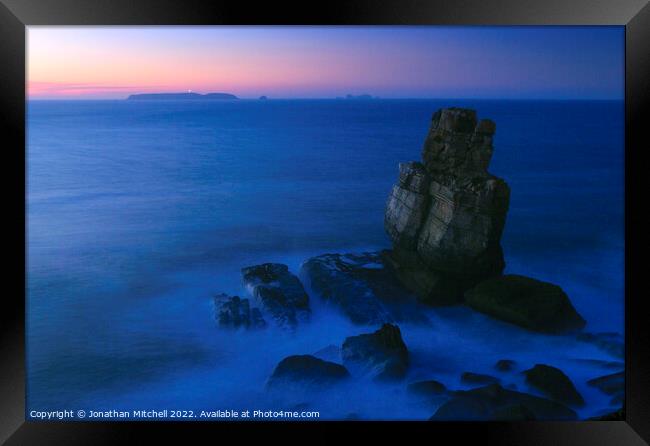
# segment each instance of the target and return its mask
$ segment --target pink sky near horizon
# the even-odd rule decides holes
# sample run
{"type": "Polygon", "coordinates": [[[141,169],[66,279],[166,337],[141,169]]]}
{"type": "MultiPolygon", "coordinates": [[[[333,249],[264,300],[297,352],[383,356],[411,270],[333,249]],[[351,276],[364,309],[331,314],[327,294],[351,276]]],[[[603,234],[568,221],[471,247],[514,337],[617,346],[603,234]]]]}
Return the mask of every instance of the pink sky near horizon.
{"type": "Polygon", "coordinates": [[[331,97],[365,93],[386,97],[606,97],[622,95],[622,46],[614,30],[600,32],[592,28],[558,28],[557,32],[546,28],[351,27],[29,27],[27,31],[27,95],[33,99],[119,99],[135,93],[196,91],[200,93],[227,92],[243,97],[331,97]]]}

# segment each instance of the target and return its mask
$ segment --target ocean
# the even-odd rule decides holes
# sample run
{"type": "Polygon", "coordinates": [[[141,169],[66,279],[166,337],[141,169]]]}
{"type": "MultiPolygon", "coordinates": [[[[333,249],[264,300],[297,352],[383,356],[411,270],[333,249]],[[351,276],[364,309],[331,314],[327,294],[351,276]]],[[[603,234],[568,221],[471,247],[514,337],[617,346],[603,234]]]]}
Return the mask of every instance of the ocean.
{"type": "MultiPolygon", "coordinates": [[[[369,329],[355,326],[312,295],[313,321],[292,334],[273,329],[258,334],[220,330],[215,324],[212,296],[221,292],[243,295],[239,269],[269,261],[286,263],[295,274],[304,260],[317,254],[380,250],[391,246],[382,226],[386,201],[401,162],[418,160],[433,112],[447,106],[469,107],[497,124],[490,172],[507,180],[513,194],[502,242],[508,271],[560,284],[587,322],[587,333],[624,332],[624,104],[620,101],[374,100],[102,101],[29,101],[27,107],[27,410],[245,409],[308,407],[321,412],[321,418],[427,419],[437,407],[411,399],[403,384],[368,383],[306,401],[293,394],[279,399],[264,392],[264,383],[276,364],[287,355],[311,353],[369,329]]],[[[494,374],[493,363],[502,358],[514,359],[522,370],[540,362],[558,366],[572,379],[588,404],[577,412],[584,418],[613,410],[608,397],[586,384],[587,380],[608,373],[603,361],[623,361],[575,337],[533,334],[461,307],[428,309],[429,326],[399,325],[414,360],[407,380],[438,379],[452,389],[464,388],[458,377],[463,370],[494,374]]],[[[503,383],[525,389],[521,374],[512,374],[503,383]]]]}

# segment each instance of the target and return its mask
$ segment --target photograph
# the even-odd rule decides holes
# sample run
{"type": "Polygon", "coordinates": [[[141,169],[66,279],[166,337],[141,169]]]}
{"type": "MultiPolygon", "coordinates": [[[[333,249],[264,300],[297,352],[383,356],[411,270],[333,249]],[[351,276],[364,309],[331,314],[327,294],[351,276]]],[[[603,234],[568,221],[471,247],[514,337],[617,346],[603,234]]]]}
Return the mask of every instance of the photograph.
{"type": "Polygon", "coordinates": [[[121,421],[235,422],[258,421],[584,421],[625,420],[626,318],[626,26],[258,25],[32,25],[25,27],[25,420],[66,423],[121,421]]]}

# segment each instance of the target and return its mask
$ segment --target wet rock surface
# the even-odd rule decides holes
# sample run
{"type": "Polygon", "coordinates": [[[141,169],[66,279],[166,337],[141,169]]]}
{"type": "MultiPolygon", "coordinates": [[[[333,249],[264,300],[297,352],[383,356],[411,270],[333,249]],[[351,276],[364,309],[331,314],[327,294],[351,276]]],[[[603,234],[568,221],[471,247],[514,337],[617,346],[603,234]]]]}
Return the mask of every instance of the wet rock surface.
{"type": "Polygon", "coordinates": [[[345,380],[349,378],[350,374],[344,366],[317,358],[311,355],[294,355],[284,359],[278,364],[267,382],[267,389],[276,389],[285,386],[298,385],[309,390],[318,390],[345,380]]]}
{"type": "Polygon", "coordinates": [[[391,324],[384,324],[380,329],[370,334],[363,334],[346,338],[342,347],[342,356],[345,366],[360,368],[368,372],[377,380],[396,380],[405,377],[408,365],[408,350],[402,338],[399,327],[391,324]]]}
{"type": "Polygon", "coordinates": [[[530,330],[548,333],[558,333],[578,330],[584,327],[586,322],[576,311],[565,293],[559,286],[549,283],[518,275],[504,275],[484,281],[465,293],[465,303],[475,310],[504,321],[515,324],[530,330]]]}
{"type": "Polygon", "coordinates": [[[426,321],[416,306],[414,296],[399,282],[394,273],[384,262],[384,254],[376,252],[369,253],[326,254],[308,259],[301,267],[300,274],[313,291],[327,302],[336,306],[355,324],[379,324],[403,320],[418,321],[426,321]]]}
{"type": "Polygon", "coordinates": [[[576,412],[562,404],[554,401],[524,393],[505,389],[496,383],[491,385],[467,391],[455,392],[453,398],[441,406],[430,419],[435,421],[452,420],[485,421],[502,419],[506,417],[515,415],[521,419],[548,420],[575,420],[577,416],[576,412]]]}
{"type": "Polygon", "coordinates": [[[264,328],[266,324],[259,309],[250,307],[249,299],[242,299],[238,296],[230,296],[226,294],[220,294],[214,297],[215,313],[215,319],[220,327],[237,328],[264,328]]]}
{"type": "Polygon", "coordinates": [[[274,263],[266,263],[258,265],[242,268],[242,280],[244,285],[260,304],[265,312],[269,313],[278,325],[287,328],[294,328],[298,322],[305,321],[309,318],[310,312],[308,296],[302,284],[296,276],[290,273],[286,265],[274,263]]]}
{"type": "Polygon", "coordinates": [[[487,169],[492,155],[492,137],[496,125],[490,120],[478,121],[474,110],[449,108],[437,111],[433,116],[422,154],[422,162],[400,163],[399,179],[390,193],[385,214],[384,226],[393,243],[392,259],[402,281],[424,301],[432,304],[445,305],[460,302],[464,291],[483,279],[500,274],[505,266],[500,241],[509,204],[510,189],[505,181],[488,173],[487,169]]]}
{"type": "Polygon", "coordinates": [[[580,407],[584,405],[584,399],[577,390],[571,380],[560,369],[550,366],[542,364],[536,364],[534,367],[523,372],[526,377],[526,382],[530,385],[554,400],[567,405],[580,407]]]}

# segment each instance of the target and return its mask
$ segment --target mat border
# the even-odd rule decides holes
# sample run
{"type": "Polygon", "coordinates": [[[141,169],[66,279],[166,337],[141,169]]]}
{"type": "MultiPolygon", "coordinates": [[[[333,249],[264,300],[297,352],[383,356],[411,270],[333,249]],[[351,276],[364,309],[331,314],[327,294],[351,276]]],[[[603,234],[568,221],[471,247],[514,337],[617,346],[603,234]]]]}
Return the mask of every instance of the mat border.
{"type": "Polygon", "coordinates": [[[4,190],[9,192],[4,198],[5,222],[10,233],[7,239],[10,250],[5,269],[11,288],[5,293],[0,319],[0,439],[8,444],[120,444],[157,438],[187,442],[187,433],[205,435],[236,431],[238,435],[282,432],[289,423],[117,423],[47,423],[25,422],[24,413],[25,207],[25,25],[236,25],[249,24],[289,25],[293,24],[360,25],[382,24],[399,25],[625,25],[626,34],[626,187],[625,205],[626,269],[626,396],[623,421],[578,422],[408,423],[373,423],[369,432],[368,423],[348,422],[293,423],[289,426],[300,438],[324,440],[354,431],[366,435],[410,434],[438,439],[475,440],[485,444],[514,445],[526,444],[583,445],[643,445],[650,440],[650,355],[646,297],[635,292],[643,264],[634,260],[648,244],[641,230],[641,217],[637,214],[643,195],[642,155],[649,149],[648,110],[650,91],[650,6],[646,0],[474,0],[452,1],[436,0],[332,1],[321,4],[262,3],[230,0],[217,2],[157,0],[0,0],[0,58],[5,66],[0,69],[0,128],[5,139],[4,190]]]}

